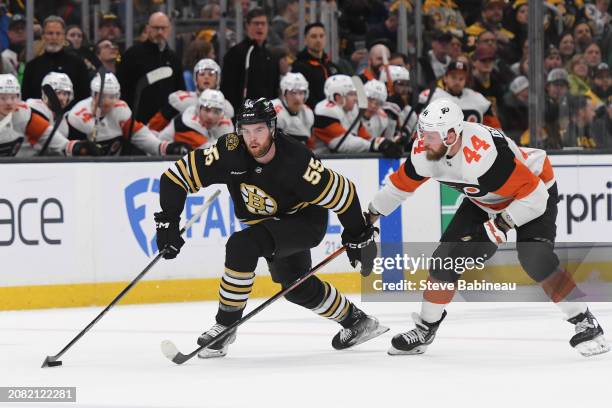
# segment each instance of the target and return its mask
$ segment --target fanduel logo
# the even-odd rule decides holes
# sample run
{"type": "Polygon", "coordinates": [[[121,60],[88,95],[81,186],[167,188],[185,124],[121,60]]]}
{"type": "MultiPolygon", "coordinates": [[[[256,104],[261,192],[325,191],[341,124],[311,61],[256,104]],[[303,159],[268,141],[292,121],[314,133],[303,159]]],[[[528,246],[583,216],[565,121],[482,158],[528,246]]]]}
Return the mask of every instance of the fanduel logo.
{"type": "Polygon", "coordinates": [[[148,257],[157,252],[156,236],[148,237],[142,227],[141,222],[146,218],[146,204],[137,206],[136,201],[137,197],[146,193],[152,193],[159,194],[159,179],[142,178],[133,182],[126,187],[124,191],[126,210],[132,231],[140,247],[148,257]]]}

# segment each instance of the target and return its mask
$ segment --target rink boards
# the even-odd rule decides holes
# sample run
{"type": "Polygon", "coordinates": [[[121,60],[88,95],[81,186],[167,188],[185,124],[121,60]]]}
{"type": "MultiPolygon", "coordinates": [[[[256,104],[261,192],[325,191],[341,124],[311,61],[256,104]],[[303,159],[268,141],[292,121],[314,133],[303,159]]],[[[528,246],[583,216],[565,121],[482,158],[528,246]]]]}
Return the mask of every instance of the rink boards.
{"type": "MultiPolygon", "coordinates": [[[[110,163],[44,163],[0,164],[0,247],[2,263],[0,283],[0,310],[93,305],[107,303],[152,260],[156,253],[154,234],[153,213],[159,210],[158,197],[159,177],[171,162],[114,162],[110,163]]],[[[124,301],[129,304],[216,299],[219,279],[224,263],[224,243],[229,235],[242,227],[233,214],[232,202],[223,187],[221,196],[186,234],[186,244],[176,260],[159,262],[124,301]]],[[[559,207],[557,240],[561,242],[612,242],[612,155],[563,155],[551,157],[562,198],[559,207]]],[[[435,242],[461,198],[444,190],[436,182],[428,181],[401,208],[381,223],[382,241],[411,242],[435,242]]],[[[355,183],[364,209],[387,175],[399,166],[399,160],[373,159],[324,159],[325,165],[351,178],[355,183]]],[[[352,270],[344,256],[328,265],[320,274],[343,291],[356,292],[360,289],[359,274],[352,270]]],[[[340,225],[336,216],[332,214],[325,239],[313,252],[313,262],[317,262],[340,246],[340,225]]],[[[264,262],[260,262],[257,271],[258,277],[252,296],[269,296],[278,288],[270,279],[264,262]]],[[[188,198],[182,220],[189,218],[217,187],[212,186],[188,198]]],[[[513,259],[501,265],[500,274],[519,269],[513,259]]]]}

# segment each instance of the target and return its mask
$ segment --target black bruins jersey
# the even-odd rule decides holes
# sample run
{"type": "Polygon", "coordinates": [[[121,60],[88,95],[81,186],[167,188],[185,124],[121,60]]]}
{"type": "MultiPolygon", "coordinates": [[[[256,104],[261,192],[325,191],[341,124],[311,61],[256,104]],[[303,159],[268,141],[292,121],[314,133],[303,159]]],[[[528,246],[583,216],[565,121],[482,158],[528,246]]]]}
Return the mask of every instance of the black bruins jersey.
{"type": "Polygon", "coordinates": [[[309,205],[318,205],[332,210],[338,214],[340,221],[350,234],[358,235],[366,228],[355,186],[350,180],[330,169],[324,167],[320,160],[308,148],[277,130],[275,141],[276,152],[274,158],[267,164],[258,163],[248,151],[241,138],[233,132],[218,139],[216,144],[207,149],[196,149],[178,161],[163,174],[160,184],[160,203],[163,210],[170,216],[178,218],[183,209],[186,194],[195,192],[204,187],[214,184],[226,184],[234,204],[235,214],[243,223],[252,224],[274,217],[279,218],[297,213],[309,205]]]}

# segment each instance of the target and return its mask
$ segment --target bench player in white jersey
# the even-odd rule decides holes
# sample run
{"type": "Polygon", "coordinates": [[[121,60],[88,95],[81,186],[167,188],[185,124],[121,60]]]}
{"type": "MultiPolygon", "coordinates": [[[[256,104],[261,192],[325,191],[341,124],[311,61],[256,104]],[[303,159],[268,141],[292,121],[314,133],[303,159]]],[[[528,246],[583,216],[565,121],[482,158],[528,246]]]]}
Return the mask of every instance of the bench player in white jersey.
{"type": "MultiPolygon", "coordinates": [[[[197,62],[193,70],[193,77],[197,91],[194,92],[182,90],[176,91],[170,94],[166,103],[162,107],[149,121],[147,125],[151,130],[160,131],[166,127],[173,118],[182,113],[189,107],[196,106],[198,102],[198,97],[204,90],[209,89],[218,90],[220,85],[221,70],[218,64],[212,59],[206,58],[197,62]]],[[[223,112],[225,117],[231,120],[234,115],[234,110],[231,104],[225,99],[223,112]]]]}
{"type": "Polygon", "coordinates": [[[311,109],[304,103],[308,98],[308,83],[305,77],[300,73],[293,73],[289,72],[282,78],[280,84],[282,97],[272,100],[277,116],[277,127],[282,130],[286,134],[305,144],[309,140],[314,122],[314,115],[311,109]]]}
{"type": "Polygon", "coordinates": [[[175,117],[163,131],[159,133],[159,138],[162,140],[185,143],[189,145],[194,149],[199,148],[205,148],[216,143],[217,140],[223,135],[234,132],[234,127],[230,119],[224,117],[223,108],[226,101],[222,93],[217,90],[207,89],[200,94],[197,105],[188,108],[181,114],[175,117]]]}
{"type": "Polygon", "coordinates": [[[389,120],[388,116],[382,108],[387,98],[387,89],[383,82],[374,79],[368,81],[364,86],[364,91],[368,100],[368,107],[364,112],[361,121],[364,126],[372,138],[376,138],[383,137],[392,141],[394,135],[395,127],[395,123],[389,120]]]}
{"type": "Polygon", "coordinates": [[[433,95],[429,95],[430,90],[426,89],[419,94],[419,104],[423,106],[436,100],[441,98],[448,99],[460,106],[464,114],[465,120],[471,122],[481,123],[494,128],[501,129],[501,125],[496,115],[492,108],[491,102],[478,92],[466,87],[466,83],[469,76],[468,66],[463,62],[459,61],[453,61],[448,66],[445,74],[442,79],[438,82],[438,86],[434,91],[433,95]]]}
{"type": "MultiPolygon", "coordinates": [[[[38,153],[50,135],[52,128],[49,122],[41,115],[35,112],[24,102],[20,100],[21,90],[18,80],[11,74],[0,74],[0,156],[21,156],[20,152],[25,141],[29,146],[29,152],[24,156],[30,156],[38,153]]],[[[56,132],[49,145],[47,151],[50,154],[76,155],[87,149],[87,143],[70,143],[60,134],[56,132]]]]}
{"type": "MultiPolygon", "coordinates": [[[[465,121],[460,107],[450,100],[438,99],[426,107],[419,117],[418,136],[413,142],[410,155],[397,171],[389,176],[386,183],[368,206],[372,218],[391,213],[422,184],[432,178],[467,195],[443,235],[433,257],[443,259],[491,257],[499,244],[506,241],[506,234],[512,229],[516,230],[518,259],[525,272],[541,286],[547,295],[576,327],[570,345],[586,356],[610,351],[601,327],[584,302],[572,301],[577,293],[575,281],[562,267],[554,251],[558,195],[553,170],[544,150],[519,148],[514,142],[496,129],[480,124],[465,121]]],[[[437,329],[448,313],[445,309],[452,299],[456,290],[447,288],[424,290],[420,314],[412,314],[417,328],[393,337],[389,354],[420,354],[433,342],[437,329]]],[[[460,275],[453,269],[434,263],[429,268],[429,280],[434,283],[447,282],[456,283],[460,275]]]]}
{"type": "Polygon", "coordinates": [[[351,113],[356,109],[356,90],[350,77],[343,75],[335,75],[328,78],[324,85],[325,100],[319,102],[315,107],[315,119],[311,148],[320,153],[328,152],[349,153],[372,152],[379,152],[388,157],[401,157],[401,149],[397,144],[383,138],[377,138],[373,139],[361,123],[356,124],[352,130],[344,137],[351,125],[355,116],[351,113]]]}
{"type": "Polygon", "coordinates": [[[410,80],[409,71],[403,66],[390,65],[389,67],[381,72],[380,82],[387,83],[387,71],[392,81],[394,91],[393,95],[389,96],[386,102],[383,106],[383,110],[387,113],[389,120],[395,122],[395,133],[402,132],[410,136],[415,129],[418,118],[417,112],[408,103],[410,95],[410,80]],[[406,126],[402,129],[405,122],[406,126]]]}
{"type": "Polygon", "coordinates": [[[101,81],[99,73],[91,81],[92,96],[77,103],[66,115],[67,135],[70,140],[90,140],[100,147],[102,155],[119,155],[124,144],[130,143],[150,155],[167,155],[184,154],[190,150],[188,145],[181,143],[171,143],[161,140],[139,121],[135,121],[132,125],[132,112],[128,105],[120,99],[120,85],[114,74],[108,72],[105,76],[102,99],[98,97],[101,86],[101,81]],[[95,105],[99,99],[102,101],[96,110],[95,105]],[[96,128],[96,113],[100,118],[96,128]],[[133,126],[130,138],[130,125],[133,126]]]}

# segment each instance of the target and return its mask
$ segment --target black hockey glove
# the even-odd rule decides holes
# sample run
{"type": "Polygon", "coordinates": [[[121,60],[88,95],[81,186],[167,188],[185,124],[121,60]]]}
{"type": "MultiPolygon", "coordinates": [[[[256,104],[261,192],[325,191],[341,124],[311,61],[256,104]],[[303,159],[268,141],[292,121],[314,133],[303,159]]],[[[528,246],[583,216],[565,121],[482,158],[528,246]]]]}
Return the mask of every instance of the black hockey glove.
{"type": "Polygon", "coordinates": [[[351,236],[345,229],[342,234],[342,244],[347,246],[347,255],[352,266],[357,268],[358,262],[361,264],[361,274],[365,277],[369,275],[372,271],[375,258],[377,254],[377,247],[374,240],[379,231],[379,229],[370,224],[368,224],[365,230],[359,236],[351,236]]]}
{"type": "Polygon", "coordinates": [[[182,156],[187,154],[188,153],[193,150],[191,146],[188,144],[180,142],[172,142],[174,143],[169,143],[166,147],[165,154],[168,155],[178,155],[182,156]]]}
{"type": "Polygon", "coordinates": [[[157,234],[156,239],[158,250],[167,249],[163,256],[164,259],[172,259],[177,256],[185,242],[180,233],[179,224],[179,218],[170,218],[163,212],[159,212],[154,214],[156,225],[157,234]]]}
{"type": "Polygon", "coordinates": [[[71,156],[102,156],[103,152],[100,146],[88,140],[83,140],[85,141],[80,141],[75,143],[72,147],[71,156]]]}
{"type": "Polygon", "coordinates": [[[372,146],[374,151],[382,153],[384,157],[391,158],[400,158],[402,154],[402,147],[396,143],[390,140],[382,138],[378,138],[373,141],[372,146]]]}

